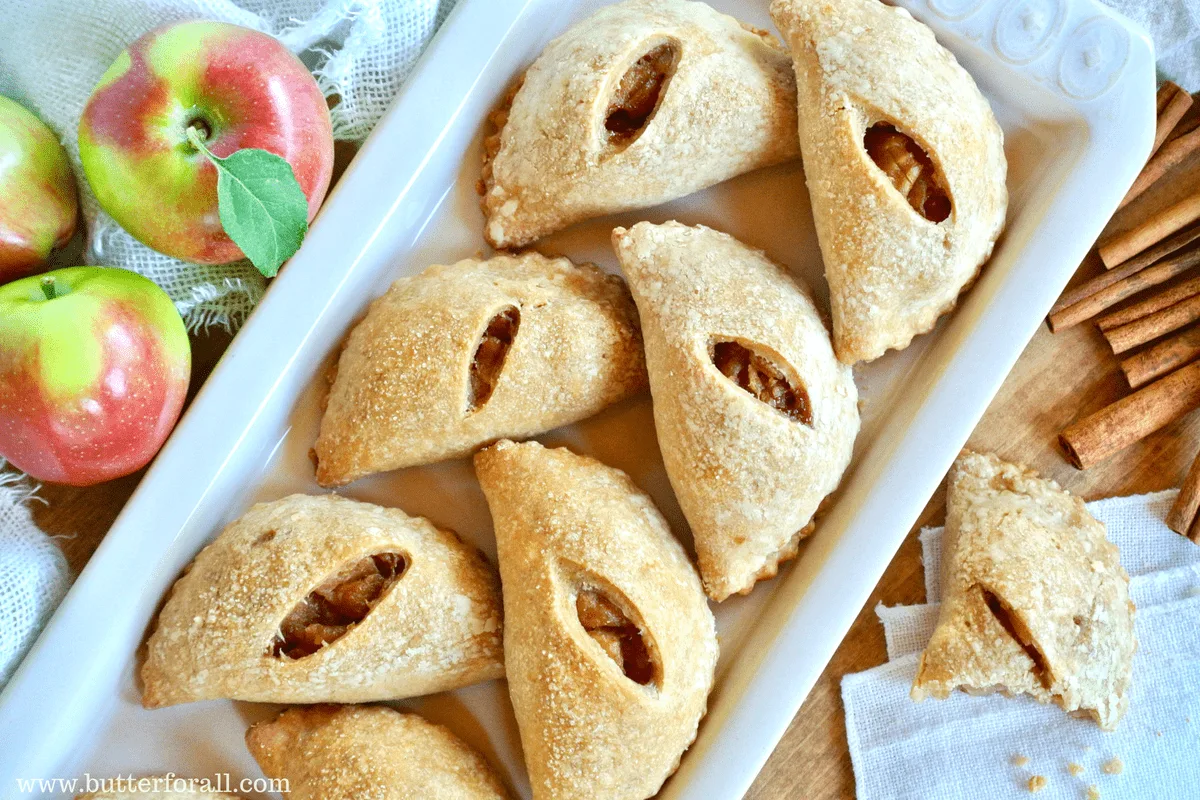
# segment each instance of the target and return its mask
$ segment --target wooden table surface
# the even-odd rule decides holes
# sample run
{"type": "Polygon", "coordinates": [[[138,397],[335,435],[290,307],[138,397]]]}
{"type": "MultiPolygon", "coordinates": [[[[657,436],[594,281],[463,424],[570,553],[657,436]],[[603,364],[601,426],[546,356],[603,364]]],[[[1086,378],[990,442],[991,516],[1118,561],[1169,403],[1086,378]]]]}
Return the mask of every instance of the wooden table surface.
{"type": "MultiPolygon", "coordinates": [[[[1065,461],[1056,443],[1057,432],[1066,424],[1123,396],[1129,391],[1106,344],[1090,325],[1053,335],[1043,326],[1032,340],[970,439],[969,446],[1028,464],[1086,499],[1159,490],[1178,485],[1196,452],[1200,438],[1200,415],[1188,416],[1090,471],[1078,472],[1065,461]]],[[[878,601],[891,605],[924,602],[923,580],[916,532],[923,526],[943,522],[944,493],[940,488],[930,502],[746,798],[754,800],[842,798],[854,796],[854,782],[848,753],[839,686],[842,676],[883,663],[887,659],[882,630],[872,610],[878,601]]],[[[87,489],[46,485],[40,493],[47,503],[32,506],[39,526],[55,535],[75,572],[83,567],[136,486],[141,474],[87,489]]],[[[194,387],[208,374],[229,340],[224,334],[210,334],[194,340],[194,387]]]]}

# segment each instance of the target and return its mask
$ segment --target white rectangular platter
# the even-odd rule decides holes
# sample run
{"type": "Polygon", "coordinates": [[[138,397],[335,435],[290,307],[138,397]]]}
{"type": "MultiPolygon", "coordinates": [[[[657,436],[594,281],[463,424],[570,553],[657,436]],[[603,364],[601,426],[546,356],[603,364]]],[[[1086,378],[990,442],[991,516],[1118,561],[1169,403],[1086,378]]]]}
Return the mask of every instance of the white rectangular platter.
{"type": "MultiPolygon", "coordinates": [[[[145,712],[134,677],[142,641],[166,590],[199,549],[252,502],[317,490],[308,455],[318,423],[317,392],[325,368],[349,327],[394,278],[484,251],[476,193],[483,121],[509,83],[554,36],[601,5],[595,0],[461,0],[408,84],[328,200],[300,253],[290,262],[217,368],[0,700],[0,797],[19,796],[15,779],[166,773],[203,777],[228,772],[236,782],[262,776],[242,745],[247,724],[275,714],[277,707],[219,701],[145,712]]],[[[715,608],[722,650],[717,683],[698,739],[660,796],[711,800],[743,796],[1022,349],[1144,162],[1154,131],[1153,47],[1143,33],[1093,0],[902,0],[958,56],[990,99],[1006,134],[1011,204],[1007,230],[981,277],[949,317],[907,349],[856,369],[864,420],[854,459],[830,511],[781,576],[715,608]]],[[[666,206],[585,223],[539,243],[539,249],[616,269],[608,240],[611,227],[646,219],[708,224],[763,249],[809,281],[824,304],[826,293],[801,167],[795,163],[750,174],[666,206]]],[[[496,556],[486,506],[466,459],[360,480],[342,493],[428,517],[496,556]]],[[[542,439],[568,445],[627,471],[654,499],[689,546],[685,525],[662,468],[647,395],[542,439]]],[[[502,681],[401,704],[446,724],[487,755],[520,797],[529,796],[515,725],[502,681]]],[[[713,6],[770,30],[765,1],[714,0],[713,6]]]]}

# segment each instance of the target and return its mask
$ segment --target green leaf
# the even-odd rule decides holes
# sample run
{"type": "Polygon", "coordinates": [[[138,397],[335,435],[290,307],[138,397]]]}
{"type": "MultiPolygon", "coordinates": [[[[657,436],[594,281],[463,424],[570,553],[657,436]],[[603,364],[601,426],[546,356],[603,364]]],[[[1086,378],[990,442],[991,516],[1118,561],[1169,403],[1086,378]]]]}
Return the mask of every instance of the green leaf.
{"type": "Polygon", "coordinates": [[[307,231],[307,201],[287,160],[264,150],[252,148],[239,150],[222,159],[215,156],[207,149],[195,129],[188,129],[188,139],[211,160],[218,170],[218,203],[219,217],[225,231],[264,276],[274,277],[283,263],[297,251],[307,231]]]}

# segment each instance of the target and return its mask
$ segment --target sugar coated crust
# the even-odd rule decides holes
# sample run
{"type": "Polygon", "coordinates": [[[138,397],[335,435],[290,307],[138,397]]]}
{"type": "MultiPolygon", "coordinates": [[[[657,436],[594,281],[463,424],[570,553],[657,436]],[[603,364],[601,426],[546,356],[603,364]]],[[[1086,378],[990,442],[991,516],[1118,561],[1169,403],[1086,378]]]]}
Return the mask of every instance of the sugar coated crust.
{"type": "Polygon", "coordinates": [[[949,311],[990,255],[1004,224],[1007,206],[1006,163],[1001,130],[988,103],[956,58],[937,42],[932,31],[904,10],[875,0],[774,0],[770,11],[793,55],[798,93],[799,135],[812,207],[831,294],[834,345],[839,357],[847,363],[873,359],[890,349],[902,349],[949,311]],[[920,145],[941,174],[953,207],[949,218],[935,223],[916,212],[867,154],[863,144],[867,129],[878,122],[889,123],[920,145]]]}
{"type": "Polygon", "coordinates": [[[507,620],[505,643],[508,683],[535,800],[641,800],[656,794],[695,737],[713,682],[718,650],[714,621],[695,570],[653,503],[623,472],[562,448],[548,449],[534,441],[519,444],[505,440],[476,454],[475,465],[495,525],[507,620]],[[598,590],[613,600],[637,627],[654,663],[654,680],[644,685],[632,680],[585,630],[577,613],[578,596],[583,589],[598,590]]]}
{"type": "Polygon", "coordinates": [[[1134,605],[1130,599],[1128,576],[1120,564],[1118,548],[1107,540],[1104,525],[1091,516],[1082,501],[1029,469],[988,455],[964,451],[950,472],[942,561],[944,596],[935,633],[921,657],[912,692],[913,699],[944,698],[957,688],[972,693],[1028,694],[1041,701],[1093,717],[1103,729],[1113,729],[1128,709],[1134,651],[1134,605]]]}
{"type": "Polygon", "coordinates": [[[827,330],[807,287],[760,251],[712,228],[668,222],[659,226],[644,222],[613,232],[613,242],[641,315],[659,444],[670,481],[692,530],[705,589],[714,601],[751,590],[757,581],[775,575],[780,562],[795,556],[800,539],[813,530],[810,524],[822,500],[836,489],[850,460],[859,426],[858,398],[851,368],[836,360],[827,330]],[[795,386],[805,390],[812,420],[794,420],[749,393],[720,372],[714,362],[715,342],[734,340],[768,356],[795,386]]]}
{"type": "Polygon", "coordinates": [[[524,75],[523,81],[492,118],[496,131],[487,139],[481,185],[486,240],[496,248],[519,247],[583,219],[663,203],[754,169],[797,158],[795,88],[787,53],[771,35],[747,27],[701,2],[685,0],[628,0],[604,7],[551,42],[524,75]],[[632,143],[613,142],[606,133],[605,119],[623,76],[647,53],[666,42],[678,52],[650,118],[632,143]]]}
{"type": "Polygon", "coordinates": [[[283,703],[362,702],[418,696],[502,677],[502,611],[498,577],[480,553],[453,534],[401,511],[329,495],[296,495],[254,506],[199,553],[187,573],[174,586],[147,645],[147,657],[142,669],[143,703],[148,709],[214,698],[283,703]],[[301,659],[272,654],[272,647],[284,618],[320,584],[361,559],[380,553],[400,553],[407,564],[402,575],[362,620],[342,636],[301,659]]]}
{"type": "Polygon", "coordinates": [[[354,328],[340,357],[315,446],[318,484],[338,486],[368,474],[435,462],[468,454],[484,444],[505,437],[523,438],[589,417],[609,405],[645,390],[646,378],[636,311],[624,282],[594,266],[530,252],[433,266],[416,276],[401,278],[371,306],[365,319],[354,328]],[[490,321],[507,309],[515,309],[520,321],[491,395],[479,409],[472,408],[469,395],[471,365],[490,321]]]}
{"type": "Polygon", "coordinates": [[[267,777],[288,780],[290,800],[507,800],[511,796],[484,757],[443,726],[432,723],[413,713],[400,712],[385,706],[320,706],[287,710],[275,720],[254,725],[246,734],[246,744],[267,777]]]}

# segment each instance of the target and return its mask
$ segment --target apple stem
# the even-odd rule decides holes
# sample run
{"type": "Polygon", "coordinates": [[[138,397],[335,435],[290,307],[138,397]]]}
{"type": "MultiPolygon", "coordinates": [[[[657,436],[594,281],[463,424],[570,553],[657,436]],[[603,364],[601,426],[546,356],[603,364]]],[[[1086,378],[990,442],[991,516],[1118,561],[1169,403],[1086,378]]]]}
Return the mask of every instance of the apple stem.
{"type": "Polygon", "coordinates": [[[57,291],[55,283],[55,278],[51,276],[46,276],[41,281],[41,289],[47,300],[54,300],[57,296],[57,291]]]}
{"type": "Polygon", "coordinates": [[[204,132],[194,125],[189,125],[186,132],[186,136],[189,142],[195,147],[197,151],[203,154],[210,159],[214,160],[218,160],[208,149],[204,143],[204,132]]]}

